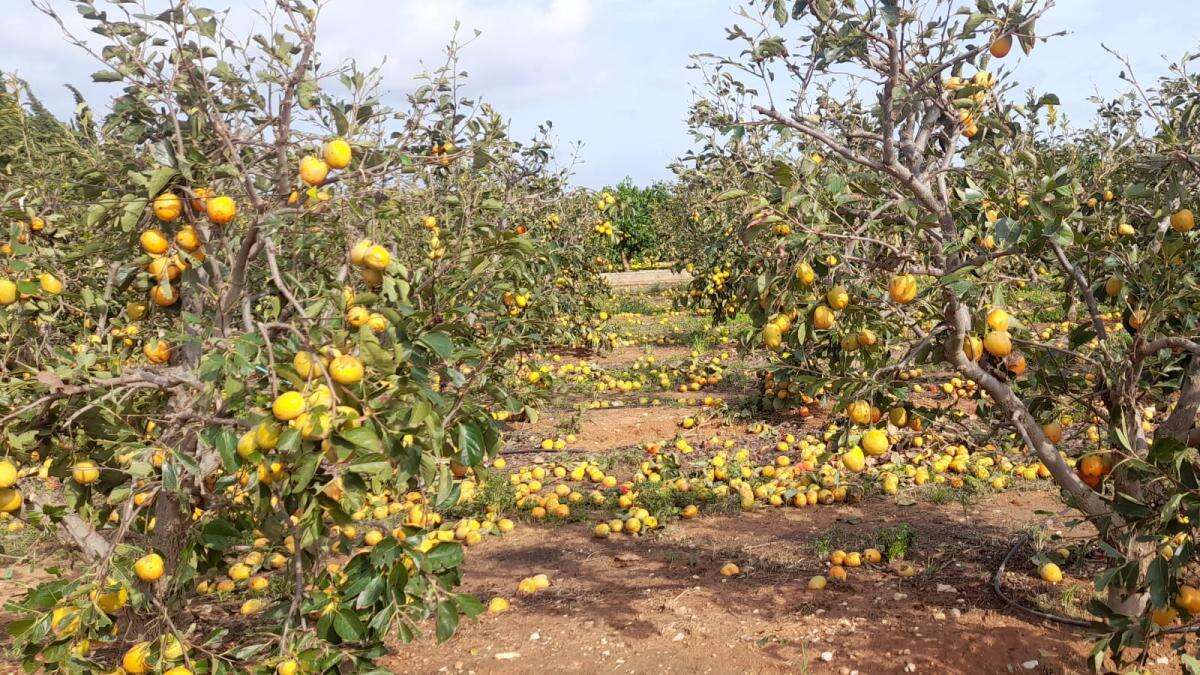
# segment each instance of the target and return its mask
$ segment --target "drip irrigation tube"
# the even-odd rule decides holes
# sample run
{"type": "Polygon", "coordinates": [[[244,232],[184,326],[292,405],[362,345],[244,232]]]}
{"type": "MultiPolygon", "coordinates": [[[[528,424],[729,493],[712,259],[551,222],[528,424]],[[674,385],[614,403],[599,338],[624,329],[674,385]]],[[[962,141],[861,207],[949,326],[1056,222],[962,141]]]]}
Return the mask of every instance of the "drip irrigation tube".
{"type": "MultiPolygon", "coordinates": [[[[996,595],[1011,607],[1046,620],[1077,627],[1093,629],[1102,629],[1102,624],[1098,622],[1090,622],[1038,610],[1021,604],[1004,593],[1002,586],[1002,581],[1008,564],[1014,554],[1032,538],[1032,533],[1025,533],[1010,549],[1002,560],[993,577],[992,586],[996,595]]],[[[1169,628],[1159,628],[1157,634],[1172,634],[1195,633],[1200,632],[1200,622],[1187,625],[1169,628]]]]}

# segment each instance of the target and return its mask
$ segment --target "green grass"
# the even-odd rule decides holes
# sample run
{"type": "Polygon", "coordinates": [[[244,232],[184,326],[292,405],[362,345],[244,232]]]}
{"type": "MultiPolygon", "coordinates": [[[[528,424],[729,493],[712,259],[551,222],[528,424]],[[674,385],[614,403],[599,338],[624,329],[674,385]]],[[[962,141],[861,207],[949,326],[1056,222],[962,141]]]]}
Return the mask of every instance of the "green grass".
{"type": "Polygon", "coordinates": [[[1044,284],[1032,283],[1021,289],[1016,289],[1013,293],[1013,297],[1006,303],[1015,306],[1020,305],[1023,309],[1024,315],[1022,319],[1025,324],[1036,323],[1058,322],[1063,320],[1063,310],[1061,292],[1044,284]]]}
{"type": "Polygon", "coordinates": [[[476,516],[483,513],[489,507],[495,507],[500,514],[514,513],[517,509],[516,502],[516,489],[509,481],[505,473],[484,468],[479,468],[477,472],[479,480],[474,499],[455,506],[448,511],[447,516],[456,517],[476,516]]]}
{"type": "Polygon", "coordinates": [[[950,501],[952,497],[952,492],[949,487],[941,485],[935,485],[928,490],[927,499],[934,504],[941,505],[950,501]]]}
{"type": "Polygon", "coordinates": [[[875,532],[874,538],[880,551],[889,562],[905,558],[915,542],[915,535],[908,523],[901,523],[895,526],[881,528],[875,532]]]}
{"type": "Polygon", "coordinates": [[[611,313],[620,314],[625,313],[629,314],[650,315],[658,313],[661,309],[653,303],[650,298],[643,294],[623,294],[614,296],[608,304],[608,311],[611,313]]]}

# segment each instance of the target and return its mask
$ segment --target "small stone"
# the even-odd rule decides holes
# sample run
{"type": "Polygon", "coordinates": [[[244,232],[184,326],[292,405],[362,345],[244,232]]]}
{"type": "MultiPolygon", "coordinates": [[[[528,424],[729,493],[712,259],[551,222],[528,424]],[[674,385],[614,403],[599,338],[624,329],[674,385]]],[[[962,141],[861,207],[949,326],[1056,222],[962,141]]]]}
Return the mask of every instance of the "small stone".
{"type": "Polygon", "coordinates": [[[908,596],[904,593],[897,592],[893,596],[894,601],[900,601],[906,599],[908,596]]]}
{"type": "Polygon", "coordinates": [[[673,641],[678,642],[682,641],[686,638],[683,632],[679,632],[673,637],[673,641]]]}
{"type": "Polygon", "coordinates": [[[916,667],[915,663],[909,662],[905,664],[904,671],[906,672],[916,672],[916,667]]]}
{"type": "Polygon", "coordinates": [[[1037,668],[1039,664],[1038,660],[1034,659],[1022,663],[1021,666],[1026,670],[1033,670],[1037,668]]]}
{"type": "Polygon", "coordinates": [[[943,612],[939,610],[932,615],[935,620],[944,621],[947,619],[947,615],[943,612]]]}
{"type": "Polygon", "coordinates": [[[957,593],[957,589],[954,587],[946,584],[938,583],[936,587],[937,592],[942,593],[957,593]]]}
{"type": "Polygon", "coordinates": [[[540,639],[540,634],[537,632],[533,632],[530,637],[530,641],[536,641],[540,639]]]}
{"type": "Polygon", "coordinates": [[[952,608],[951,610],[951,614],[953,617],[957,619],[961,617],[963,613],[960,609],[956,608],[952,608]]]}
{"type": "Polygon", "coordinates": [[[518,658],[520,655],[516,652],[503,652],[495,654],[495,658],[498,660],[512,660],[518,658]]]}
{"type": "Polygon", "coordinates": [[[832,661],[834,655],[832,651],[825,651],[820,654],[821,661],[829,662],[832,661]]]}

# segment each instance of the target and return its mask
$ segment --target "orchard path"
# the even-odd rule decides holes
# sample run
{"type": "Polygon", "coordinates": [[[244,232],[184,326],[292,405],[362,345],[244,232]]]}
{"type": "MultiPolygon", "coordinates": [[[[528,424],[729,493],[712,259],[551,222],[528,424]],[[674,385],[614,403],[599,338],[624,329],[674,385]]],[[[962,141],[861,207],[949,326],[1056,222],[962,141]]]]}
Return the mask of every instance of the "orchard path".
{"type": "MultiPolygon", "coordinates": [[[[1071,673],[1084,672],[1092,638],[1084,632],[1037,619],[1007,607],[990,589],[991,574],[1013,542],[1033,525],[1048,523],[1045,512],[1061,512],[1061,502],[1044,487],[987,494],[975,500],[933,502],[871,497],[858,504],[707,515],[692,521],[673,520],[665,529],[638,537],[593,538],[589,521],[549,525],[521,522],[513,533],[467,550],[463,588],[485,602],[500,595],[513,603],[507,612],[464,621],[456,635],[440,646],[427,636],[408,646],[396,645],[383,665],[398,672],[533,673],[541,672],[688,673],[1071,673]],[[828,569],[819,549],[861,546],[881,529],[907,524],[915,536],[909,557],[920,573],[905,579],[886,567],[856,569],[850,579],[819,592],[807,590],[807,579],[828,569]],[[534,596],[517,595],[518,580],[541,572],[551,577],[552,587],[534,596]],[[741,566],[741,574],[727,579],[718,570],[730,560],[741,566]]],[[[525,463],[570,464],[584,456],[633,456],[639,443],[673,438],[685,414],[704,419],[699,428],[681,433],[695,445],[717,432],[736,439],[745,429],[718,416],[705,417],[696,397],[667,406],[642,406],[635,393],[623,407],[585,411],[575,422],[579,440],[563,453],[536,453],[536,440],[561,421],[566,410],[553,409],[531,430],[517,430],[508,438],[509,468],[525,463]]],[[[1070,586],[1045,593],[1027,558],[1011,562],[1006,582],[1017,593],[1054,604],[1060,591],[1066,605],[1070,586]]],[[[651,354],[665,361],[680,356],[679,346],[626,347],[594,361],[615,369],[651,354]]],[[[634,272],[616,283],[653,278],[651,272],[634,272]]],[[[617,315],[617,321],[653,323],[648,317],[617,315]]],[[[1151,661],[1152,670],[1172,673],[1172,668],[1151,661]]]]}
{"type": "Polygon", "coordinates": [[[686,272],[675,272],[669,269],[649,269],[634,271],[605,273],[601,275],[612,288],[617,289],[645,288],[655,286],[663,287],[686,284],[693,278],[686,272]]]}

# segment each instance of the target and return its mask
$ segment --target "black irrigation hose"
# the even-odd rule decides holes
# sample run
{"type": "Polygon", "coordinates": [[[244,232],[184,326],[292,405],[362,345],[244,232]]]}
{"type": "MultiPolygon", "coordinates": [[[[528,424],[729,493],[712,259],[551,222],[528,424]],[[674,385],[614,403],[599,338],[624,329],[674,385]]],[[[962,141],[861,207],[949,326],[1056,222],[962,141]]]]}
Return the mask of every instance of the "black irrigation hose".
{"type": "MultiPolygon", "coordinates": [[[[993,577],[992,586],[994,591],[1005,603],[1014,608],[1033,615],[1043,619],[1077,627],[1095,629],[1102,625],[1097,622],[1089,622],[1037,610],[1023,605],[1007,596],[1004,592],[1001,585],[1007,566],[1013,555],[1033,537],[1032,533],[1026,533],[1022,538],[1018,540],[1003,558],[993,577]]],[[[1173,634],[1200,633],[1200,622],[1172,628],[1161,628],[1157,632],[1161,634],[1173,634]]]]}
{"type": "Polygon", "coordinates": [[[1041,618],[1063,624],[1086,628],[1095,628],[1097,624],[1034,609],[1021,604],[1007,596],[1003,590],[1001,584],[1007,565],[1014,554],[1032,538],[1032,533],[1026,533],[1022,538],[1018,540],[1003,558],[993,577],[992,586],[995,593],[1010,606],[1041,618]]]}

